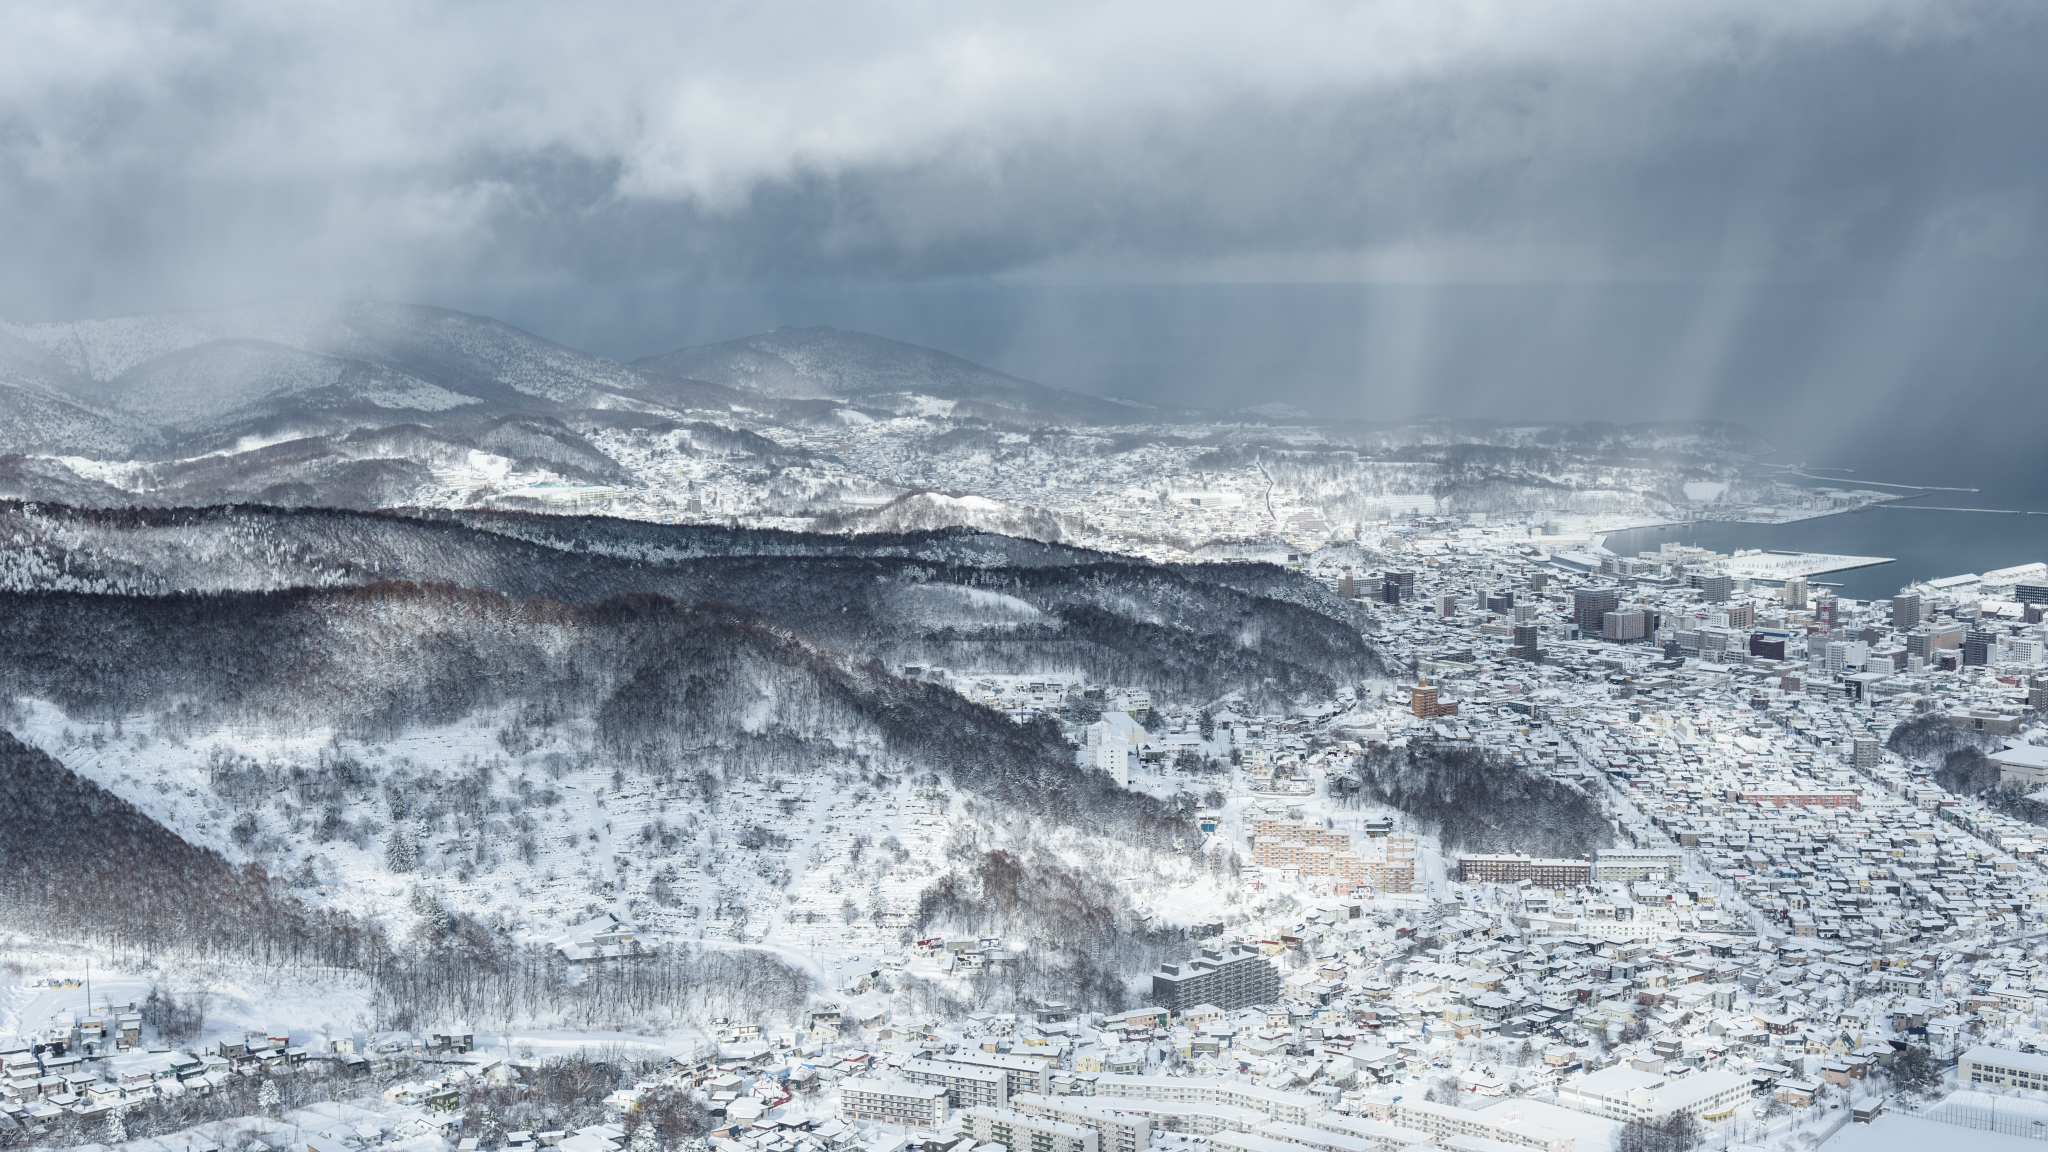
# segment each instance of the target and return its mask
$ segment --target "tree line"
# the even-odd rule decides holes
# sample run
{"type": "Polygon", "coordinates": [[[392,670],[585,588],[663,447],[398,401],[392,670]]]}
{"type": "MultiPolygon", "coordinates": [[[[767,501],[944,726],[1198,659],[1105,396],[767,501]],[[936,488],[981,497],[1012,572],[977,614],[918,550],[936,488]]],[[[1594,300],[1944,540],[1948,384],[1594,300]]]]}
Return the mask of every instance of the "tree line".
{"type": "Polygon", "coordinates": [[[0,595],[0,695],[47,698],[82,720],[169,713],[194,731],[245,723],[287,733],[329,725],[352,737],[382,741],[417,727],[450,724],[486,708],[517,706],[544,724],[582,716],[593,720],[599,752],[660,775],[691,775],[709,766],[744,766],[754,751],[817,740],[864,746],[891,774],[934,772],[1023,814],[1170,850],[1192,842],[1185,820],[1161,803],[1078,767],[1051,723],[1020,725],[939,685],[896,678],[881,667],[818,648],[786,625],[729,605],[688,607],[655,595],[628,596],[581,608],[466,589],[396,583],[352,589],[134,598],[57,593],[0,595]]]}
{"type": "Polygon", "coordinates": [[[684,603],[734,603],[795,628],[822,646],[892,663],[938,663],[967,672],[1019,671],[1019,662],[1049,658],[1100,683],[1132,684],[1177,697],[1213,699],[1236,690],[1257,701],[1274,702],[1377,674],[1379,658],[1360,637],[1355,613],[1300,575],[1261,565],[1173,567],[973,533],[933,533],[859,539],[490,512],[408,515],[252,508],[87,510],[0,502],[0,526],[35,563],[0,567],[0,587],[25,592],[60,590],[157,597],[183,591],[256,592],[305,587],[359,587],[396,579],[583,605],[644,592],[684,603]],[[958,584],[1016,596],[1047,614],[1046,635],[1017,636],[1002,627],[965,627],[933,636],[903,612],[905,591],[927,582],[958,584]]]}

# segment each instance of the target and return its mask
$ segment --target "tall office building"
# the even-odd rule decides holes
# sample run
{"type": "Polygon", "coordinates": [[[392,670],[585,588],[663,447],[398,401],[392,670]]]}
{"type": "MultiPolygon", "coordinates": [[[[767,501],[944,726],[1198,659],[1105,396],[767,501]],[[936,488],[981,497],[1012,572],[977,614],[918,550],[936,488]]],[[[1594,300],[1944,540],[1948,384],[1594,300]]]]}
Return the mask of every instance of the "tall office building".
{"type": "Polygon", "coordinates": [[[1382,598],[1386,603],[1398,604],[1413,601],[1415,575],[1413,571],[1389,572],[1382,575],[1382,598]]]}
{"type": "Polygon", "coordinates": [[[1802,610],[1808,607],[1808,584],[1805,578],[1795,578],[1785,582],[1783,594],[1786,608],[1792,610],[1802,610]]]}
{"type": "Polygon", "coordinates": [[[1539,632],[1538,626],[1533,623],[1517,623],[1513,629],[1513,643],[1510,653],[1514,657],[1531,661],[1540,661],[1539,632]]]}
{"type": "Polygon", "coordinates": [[[1600,633],[1603,628],[1605,614],[1618,609],[1618,589],[1612,588],[1581,589],[1573,592],[1574,611],[1573,619],[1583,633],[1600,633]]]}
{"type": "Polygon", "coordinates": [[[1646,636],[1647,613],[1640,610],[1628,611],[1611,611],[1604,613],[1602,621],[1602,634],[1604,639],[1612,641],[1640,640],[1646,636]]]}
{"type": "Polygon", "coordinates": [[[1750,603],[1731,604],[1726,613],[1728,628],[1741,630],[1753,627],[1755,622],[1755,606],[1750,603]]]}
{"type": "Polygon", "coordinates": [[[1902,631],[1911,629],[1917,626],[1923,618],[1923,604],[1921,596],[1915,593],[1902,593],[1892,598],[1892,625],[1894,629],[1902,631]]]}
{"type": "Polygon", "coordinates": [[[1967,666],[1984,666],[1989,664],[1992,651],[1996,642],[1996,634],[1990,630],[1969,629],[1962,646],[1962,665],[1967,666]]]}
{"type": "Polygon", "coordinates": [[[2031,604],[2048,605],[2048,583],[2031,582],[2015,584],[2014,599],[2023,604],[2031,604]]]}
{"type": "Polygon", "coordinates": [[[1733,595],[1733,578],[1724,573],[1709,573],[1702,577],[1699,585],[1704,599],[1711,603],[1727,602],[1733,595]]]}
{"type": "Polygon", "coordinates": [[[1338,583],[1337,593],[1340,597],[1348,600],[1356,598],[1356,586],[1352,571],[1348,568],[1343,571],[1338,583]]]}
{"type": "Polygon", "coordinates": [[[1830,673],[1837,674],[1860,669],[1868,659],[1868,646],[1858,641],[1837,641],[1827,642],[1825,650],[1826,668],[1830,673]]]}
{"type": "Polygon", "coordinates": [[[1513,590],[1509,590],[1499,593],[1489,594],[1485,597],[1484,606],[1486,612],[1490,614],[1506,615],[1511,613],[1516,606],[1513,590]]]}

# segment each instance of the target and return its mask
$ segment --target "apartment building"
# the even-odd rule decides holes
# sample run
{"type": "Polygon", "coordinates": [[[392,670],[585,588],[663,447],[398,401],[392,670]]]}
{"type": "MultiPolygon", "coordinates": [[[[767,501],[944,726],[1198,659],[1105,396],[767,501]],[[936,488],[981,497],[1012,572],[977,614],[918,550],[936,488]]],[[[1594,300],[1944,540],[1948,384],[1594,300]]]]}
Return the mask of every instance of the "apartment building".
{"type": "Polygon", "coordinates": [[[1550,1127],[1524,1120],[1520,1112],[1501,1114],[1474,1111],[1426,1101],[1403,1098],[1388,1105],[1388,1118],[1395,1123],[1440,1139],[1456,1137],[1478,1138],[1550,1152],[1575,1152],[1575,1138],[1550,1127]]]}
{"type": "Polygon", "coordinates": [[[1234,1079],[1214,1080],[1192,1077],[1160,1077],[1105,1075],[1098,1078],[1096,1090],[1098,1098],[1104,1096],[1199,1104],[1219,1104],[1261,1112],[1273,1119],[1304,1125],[1322,1113],[1323,1103],[1312,1096],[1269,1089],[1234,1079]]]}
{"type": "MultiPolygon", "coordinates": [[[[1396,1124],[1382,1117],[1374,1118],[1326,1113],[1301,1130],[1303,1136],[1287,1135],[1283,1138],[1328,1152],[1335,1152],[1328,1144],[1316,1138],[1367,1140],[1388,1152],[1432,1143],[1434,1139],[1429,1133],[1396,1124]]],[[[1275,1122],[1268,1125],[1268,1129],[1283,1132],[1296,1126],[1275,1122]]]]}
{"type": "Polygon", "coordinates": [[[1097,1135],[1099,1152],[1147,1152],[1151,1144],[1152,1125],[1150,1117],[1089,1098],[1032,1093],[1024,1093],[1011,1097],[1012,1108],[1020,1113],[1093,1129],[1097,1135]]]}
{"type": "Polygon", "coordinates": [[[902,1078],[913,1084],[936,1086],[945,1091],[948,1106],[955,1110],[972,1107],[1003,1109],[1009,1105],[1009,1079],[1003,1071],[960,1063],[914,1059],[905,1062],[901,1071],[902,1078]]]}
{"type": "Polygon", "coordinates": [[[1515,884],[1527,880],[1548,888],[1578,887],[1591,882],[1593,869],[1591,862],[1583,860],[1533,858],[1521,853],[1509,854],[1469,854],[1458,857],[1458,880],[1469,883],[1500,883],[1515,884]]]}
{"type": "Polygon", "coordinates": [[[1281,1141],[1291,1146],[1288,1152],[1301,1152],[1304,1148],[1320,1152],[1381,1152],[1383,1142],[1353,1134],[1326,1130],[1278,1121],[1271,1121],[1257,1130],[1259,1135],[1281,1141]]]}
{"type": "Polygon", "coordinates": [[[1269,960],[1256,949],[1234,944],[1227,948],[1207,948],[1185,963],[1163,965],[1153,978],[1153,1001],[1174,1012],[1208,1003],[1229,1012],[1279,999],[1279,977],[1269,960]]]}
{"type": "Polygon", "coordinates": [[[845,1117],[922,1127],[933,1127],[944,1123],[948,1115],[947,1092],[942,1086],[879,1078],[855,1077],[842,1081],[839,1088],[840,1112],[845,1117]]]}
{"type": "Polygon", "coordinates": [[[1003,1145],[1011,1152],[1101,1152],[1096,1131],[1087,1127],[1015,1111],[973,1107],[961,1112],[962,1127],[976,1144],[995,1143],[1003,1145]]]}
{"type": "Polygon", "coordinates": [[[1595,881],[1617,881],[1626,882],[1671,879],[1683,874],[1685,863],[1683,849],[1610,849],[1597,852],[1591,874],[1595,881]]]}
{"type": "Polygon", "coordinates": [[[1000,1072],[1007,1079],[1007,1093],[1012,1097],[1025,1093],[1050,1094],[1053,1064],[1044,1059],[1004,1053],[989,1053],[974,1049],[965,1049],[944,1058],[947,1063],[970,1066],[1000,1072]]]}
{"type": "Polygon", "coordinates": [[[1195,1103],[1124,1096],[1107,1098],[1064,1097],[1059,1099],[1066,1104],[1108,1109],[1125,1120],[1144,1120],[1152,1131],[1202,1137],[1225,1131],[1247,1132],[1260,1129],[1272,1122],[1271,1117],[1261,1111],[1220,1103],[1195,1103]]]}

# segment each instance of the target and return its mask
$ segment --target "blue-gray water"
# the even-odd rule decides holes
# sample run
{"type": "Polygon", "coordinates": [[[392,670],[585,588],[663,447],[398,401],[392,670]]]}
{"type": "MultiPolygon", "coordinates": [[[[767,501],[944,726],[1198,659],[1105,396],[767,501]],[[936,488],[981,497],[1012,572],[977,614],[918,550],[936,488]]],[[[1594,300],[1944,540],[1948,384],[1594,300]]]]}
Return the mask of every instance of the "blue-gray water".
{"type": "MultiPolygon", "coordinates": [[[[1816,581],[1840,584],[1840,595],[1861,599],[1888,597],[1912,581],[1985,571],[2048,560],[2048,515],[2015,515],[1876,507],[1778,526],[1717,522],[1609,534],[1604,546],[1624,556],[1658,548],[1662,542],[1678,540],[1726,552],[1745,548],[1893,557],[1894,563],[1821,576],[1816,581]]],[[[1983,487],[1980,492],[1934,492],[1905,502],[1909,504],[2048,511],[2048,497],[2029,478],[1992,476],[1973,486],[1967,476],[1943,479],[1922,474],[1900,476],[1896,465],[1889,472],[1876,469],[1844,478],[1852,487],[1858,478],[1983,487]]]]}

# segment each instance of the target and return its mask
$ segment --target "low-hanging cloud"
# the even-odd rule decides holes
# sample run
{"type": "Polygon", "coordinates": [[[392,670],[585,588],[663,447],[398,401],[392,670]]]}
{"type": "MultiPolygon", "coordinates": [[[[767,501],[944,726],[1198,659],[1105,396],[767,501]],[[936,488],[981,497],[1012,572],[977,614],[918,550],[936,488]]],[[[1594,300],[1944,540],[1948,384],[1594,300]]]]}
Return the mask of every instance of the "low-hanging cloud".
{"type": "Polygon", "coordinates": [[[294,292],[404,294],[424,285],[1020,275],[1164,279],[1497,280],[1730,279],[1921,274],[2015,262],[2040,243],[2042,19],[2023,3],[1846,2],[1647,5],[1626,0],[1295,2],[1258,5],[1045,3],[1004,8],[951,4],[86,3],[8,6],[0,53],[0,302],[13,316],[80,314],[294,292]]]}

